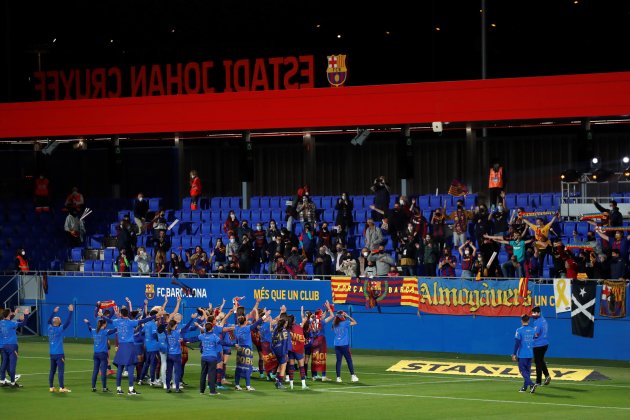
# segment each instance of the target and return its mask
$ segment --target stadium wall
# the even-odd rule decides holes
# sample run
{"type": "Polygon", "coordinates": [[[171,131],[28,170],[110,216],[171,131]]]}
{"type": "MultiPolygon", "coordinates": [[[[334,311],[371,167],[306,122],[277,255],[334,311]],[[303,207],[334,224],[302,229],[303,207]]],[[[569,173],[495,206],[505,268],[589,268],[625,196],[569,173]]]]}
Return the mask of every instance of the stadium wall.
{"type": "MultiPolygon", "coordinates": [[[[360,325],[352,329],[352,347],[366,349],[427,351],[503,355],[507,358],[512,351],[514,332],[521,322],[515,317],[458,316],[417,314],[415,308],[403,307],[372,309],[356,306],[336,305],[336,309],[342,309],[353,315],[360,325]]],[[[182,284],[174,284],[171,278],[139,277],[110,277],[48,276],[48,292],[41,306],[40,318],[44,326],[54,306],[64,307],[73,302],[77,308],[66,336],[88,338],[88,332],[82,321],[84,318],[93,319],[95,301],[114,299],[118,305],[122,305],[125,297],[129,297],[136,308],[142,306],[144,299],[149,299],[149,306],[162,305],[165,295],[170,295],[168,308],[172,308],[177,294],[182,291],[182,284]]],[[[182,279],[181,283],[193,290],[195,295],[184,296],[182,306],[185,319],[199,306],[207,307],[208,303],[220,304],[222,298],[227,298],[226,309],[231,307],[230,299],[236,296],[246,296],[240,303],[250,309],[255,302],[255,295],[263,298],[261,305],[277,314],[281,305],[286,305],[288,312],[298,315],[302,305],[305,310],[316,310],[327,300],[332,301],[330,281],[320,281],[220,279],[182,279]]],[[[589,339],[571,335],[570,313],[556,314],[550,298],[553,294],[552,285],[535,285],[531,282],[530,289],[534,297],[533,303],[540,306],[549,323],[550,336],[549,357],[562,357],[619,360],[630,360],[630,348],[626,341],[630,334],[629,318],[613,319],[596,316],[595,338],[589,339]]],[[[328,327],[328,345],[332,346],[332,335],[328,327]]],[[[598,287],[598,302],[596,306],[598,311],[601,287],[598,287]]],[[[67,314],[66,310],[62,309],[62,320],[67,314]]]]}

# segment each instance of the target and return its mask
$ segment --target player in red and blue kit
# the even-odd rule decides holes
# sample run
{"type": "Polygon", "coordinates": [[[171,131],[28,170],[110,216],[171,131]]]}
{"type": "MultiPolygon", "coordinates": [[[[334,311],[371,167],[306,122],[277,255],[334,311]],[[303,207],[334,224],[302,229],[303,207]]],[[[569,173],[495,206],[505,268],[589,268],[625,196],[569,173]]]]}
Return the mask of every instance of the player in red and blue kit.
{"type": "Polygon", "coordinates": [[[49,382],[50,392],[55,392],[54,383],[55,373],[58,369],[59,386],[60,384],[59,393],[68,393],[72,391],[64,387],[65,358],[63,344],[63,332],[69,327],[72,317],[74,307],[72,304],[68,306],[69,315],[65,323],[61,326],[61,319],[56,315],[60,307],[55,307],[48,320],[48,333],[50,356],[50,363],[49,382]]]}
{"type": "Polygon", "coordinates": [[[351,382],[358,382],[359,378],[355,374],[352,357],[349,345],[349,331],[350,327],[357,325],[356,321],[346,313],[342,311],[338,311],[336,316],[332,315],[328,317],[325,321],[327,323],[334,319],[332,326],[333,331],[335,335],[334,342],[336,357],[336,366],[337,382],[342,382],[341,373],[342,358],[345,358],[347,364],[351,375],[351,382]]]}
{"type": "Polygon", "coordinates": [[[286,325],[287,321],[286,318],[280,318],[276,325],[276,326],[272,335],[272,350],[278,362],[278,368],[275,385],[277,389],[283,389],[285,388],[281,381],[285,375],[288,358],[288,353],[291,341],[289,333],[286,329],[286,325]]]}
{"type": "Polygon", "coordinates": [[[531,365],[533,354],[533,347],[535,332],[534,327],[529,325],[529,316],[525,314],[521,318],[522,326],[516,330],[514,350],[512,356],[513,361],[518,361],[519,371],[524,379],[524,385],[518,392],[526,392],[529,386],[531,389],[530,393],[535,393],[537,385],[531,381],[531,365]]]}
{"type": "MultiPolygon", "coordinates": [[[[246,388],[249,392],[255,390],[251,385],[251,375],[253,368],[253,357],[251,332],[257,329],[264,320],[258,317],[257,308],[254,313],[256,321],[252,324],[248,324],[246,317],[242,315],[237,318],[238,327],[235,327],[234,334],[236,338],[237,348],[237,364],[235,372],[235,390],[243,390],[240,386],[240,378],[244,376],[246,383],[246,388]]],[[[266,318],[267,314],[262,317],[266,318]]]]}
{"type": "Polygon", "coordinates": [[[22,386],[16,382],[16,371],[18,356],[18,346],[16,330],[24,326],[28,320],[30,313],[30,309],[25,311],[23,320],[18,322],[11,319],[11,311],[5,308],[2,313],[2,320],[0,320],[0,350],[2,353],[2,363],[0,367],[0,384],[3,386],[10,386],[16,388],[22,388],[22,386]],[[9,375],[9,381],[6,380],[6,374],[7,370],[9,375]]]}
{"type": "Polygon", "coordinates": [[[297,361],[299,369],[302,385],[302,389],[308,389],[306,382],[306,370],[304,360],[305,343],[306,341],[303,328],[300,324],[295,324],[295,319],[294,315],[288,315],[287,320],[287,331],[289,331],[291,338],[291,349],[288,353],[288,369],[290,388],[293,389],[293,384],[295,368],[295,364],[297,361]]]}
{"type": "Polygon", "coordinates": [[[109,392],[107,385],[108,345],[108,336],[117,333],[116,329],[106,329],[107,325],[107,321],[103,319],[98,319],[96,329],[92,328],[89,320],[84,319],[88,329],[92,335],[94,344],[94,350],[93,359],[94,363],[92,377],[92,392],[96,392],[96,383],[99,370],[101,374],[102,388],[102,392],[109,392]]]}
{"type": "Polygon", "coordinates": [[[278,365],[277,361],[271,347],[272,339],[272,326],[271,324],[272,320],[270,315],[263,320],[263,322],[259,328],[260,333],[261,349],[263,357],[263,364],[264,374],[261,373],[261,379],[265,378],[269,380],[275,379],[275,371],[278,365]]]}

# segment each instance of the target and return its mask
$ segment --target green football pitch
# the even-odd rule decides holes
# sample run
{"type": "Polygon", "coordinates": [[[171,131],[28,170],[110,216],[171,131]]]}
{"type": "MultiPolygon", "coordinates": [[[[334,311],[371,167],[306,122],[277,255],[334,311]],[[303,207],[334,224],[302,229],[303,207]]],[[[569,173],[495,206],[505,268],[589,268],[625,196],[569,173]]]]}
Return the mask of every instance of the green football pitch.
{"type": "MultiPolygon", "coordinates": [[[[234,419],[249,418],[360,418],[364,419],[389,418],[569,418],[630,418],[630,366],[628,362],[593,361],[558,359],[548,359],[549,367],[574,367],[594,369],[611,379],[602,381],[580,382],[553,381],[549,386],[539,388],[536,394],[517,392],[523,382],[519,379],[511,379],[450,375],[386,372],[388,368],[403,359],[412,359],[440,361],[512,363],[506,358],[455,354],[410,352],[354,351],[353,357],[360,382],[351,384],[345,361],[342,370],[343,383],[307,381],[310,389],[302,391],[298,378],[296,390],[276,390],[272,383],[257,378],[252,380],[255,392],[225,390],[218,396],[200,395],[198,388],[200,368],[198,351],[191,351],[184,380],[190,384],[182,394],[167,394],[161,389],[139,386],[135,387],[143,394],[136,396],[119,396],[112,393],[91,392],[92,347],[89,342],[66,339],[66,386],[73,391],[69,394],[49,393],[48,386],[49,359],[47,342],[39,337],[21,339],[18,369],[24,389],[0,388],[0,417],[16,419],[131,418],[207,418],[215,416],[234,419]]],[[[334,354],[328,354],[328,377],[335,377],[334,354]]],[[[115,391],[115,379],[109,377],[107,386],[115,391]]],[[[233,374],[233,363],[228,373],[233,374]]]]}

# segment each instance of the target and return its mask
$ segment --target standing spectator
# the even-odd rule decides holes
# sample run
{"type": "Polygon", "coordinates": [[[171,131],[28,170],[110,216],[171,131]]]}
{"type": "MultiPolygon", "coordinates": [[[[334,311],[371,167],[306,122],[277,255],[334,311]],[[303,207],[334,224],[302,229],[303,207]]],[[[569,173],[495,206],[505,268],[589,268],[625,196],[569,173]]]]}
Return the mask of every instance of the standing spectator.
{"type": "Polygon", "coordinates": [[[490,205],[496,205],[500,194],[503,190],[505,181],[505,175],[502,167],[499,162],[495,160],[489,172],[489,184],[488,184],[490,199],[490,205]]]}
{"type": "Polygon", "coordinates": [[[155,254],[154,265],[154,273],[158,275],[158,277],[162,277],[166,272],[166,259],[165,254],[162,250],[157,250],[155,254]]]}
{"type": "Polygon", "coordinates": [[[238,258],[238,253],[239,245],[236,240],[235,234],[230,234],[229,239],[229,243],[227,244],[226,251],[226,255],[229,262],[231,262],[238,258]]]}
{"type": "Polygon", "coordinates": [[[197,245],[194,250],[192,254],[188,252],[185,253],[186,256],[189,264],[192,270],[194,268],[198,260],[200,260],[204,252],[201,246],[197,245]]]}
{"type": "Polygon", "coordinates": [[[439,208],[435,210],[431,219],[432,231],[432,235],[433,241],[437,247],[438,253],[442,253],[443,247],[444,249],[446,239],[445,214],[445,208],[443,212],[443,210],[439,208]]]}
{"type": "Polygon", "coordinates": [[[343,191],[335,206],[337,213],[335,224],[338,228],[338,233],[339,239],[344,245],[346,244],[348,232],[352,231],[353,225],[353,201],[349,198],[347,193],[343,191]]]}
{"type": "Polygon", "coordinates": [[[487,265],[492,258],[492,256],[496,251],[497,255],[501,247],[489,238],[482,238],[482,242],[479,248],[478,253],[482,256],[484,263],[484,269],[485,273],[484,276],[489,277],[501,277],[502,273],[497,256],[496,255],[489,267],[487,265]]]}
{"type": "Polygon", "coordinates": [[[379,249],[373,250],[371,254],[369,255],[368,260],[374,262],[376,267],[376,276],[381,277],[387,276],[392,266],[395,267],[396,265],[395,261],[388,253],[384,252],[382,244],[379,249]]]}
{"type": "Polygon", "coordinates": [[[382,244],[383,240],[383,236],[380,228],[375,225],[374,220],[370,218],[367,221],[367,226],[364,233],[364,238],[365,246],[368,250],[372,250],[377,249],[378,246],[382,244]]]}
{"type": "Polygon", "coordinates": [[[456,260],[454,256],[451,255],[450,247],[445,247],[443,251],[443,256],[440,258],[438,266],[440,270],[441,277],[455,277],[456,260]]]}
{"type": "Polygon", "coordinates": [[[384,176],[379,176],[374,180],[373,184],[370,189],[374,194],[374,200],[372,210],[372,219],[376,221],[381,221],[383,218],[383,216],[389,207],[390,195],[390,190],[389,186],[386,181],[384,176]]]}
{"type": "Polygon", "coordinates": [[[196,261],[193,272],[194,272],[203,278],[207,278],[207,274],[211,272],[211,264],[209,260],[208,256],[206,252],[202,252],[201,258],[196,261]]]}
{"type": "Polygon", "coordinates": [[[508,224],[509,212],[505,205],[505,193],[501,190],[501,201],[496,208],[496,210],[490,215],[490,219],[492,223],[492,227],[493,235],[498,236],[503,236],[508,232],[509,228],[508,224]]]}
{"type": "Polygon", "coordinates": [[[137,242],[137,237],[135,231],[135,226],[131,227],[130,217],[126,214],[120,224],[120,227],[117,238],[117,245],[118,250],[125,249],[126,251],[126,255],[130,256],[133,255],[133,251],[137,242]]]}
{"type": "Polygon", "coordinates": [[[123,276],[129,276],[129,272],[131,271],[131,267],[128,259],[127,258],[126,250],[124,248],[119,250],[119,255],[114,263],[114,271],[118,273],[122,273],[123,276]]]}
{"type": "Polygon", "coordinates": [[[333,240],[336,235],[335,231],[330,231],[328,228],[328,224],[329,223],[325,222],[321,224],[321,228],[317,235],[318,237],[318,246],[326,246],[328,250],[332,248],[333,240]]]}
{"type": "Polygon", "coordinates": [[[272,218],[269,223],[269,227],[266,232],[266,236],[267,240],[269,243],[275,240],[276,236],[280,236],[280,230],[278,229],[276,221],[272,218]]]}
{"type": "Polygon", "coordinates": [[[70,212],[70,211],[75,210],[79,214],[83,210],[84,204],[84,198],[82,194],[78,191],[78,187],[73,187],[71,193],[67,197],[64,204],[66,210],[70,212]]]}
{"type": "Polygon", "coordinates": [[[341,243],[337,243],[335,247],[335,251],[333,254],[332,260],[333,268],[333,272],[336,274],[343,274],[341,270],[341,265],[346,255],[346,253],[341,243]]]}
{"type": "MultiPolygon", "coordinates": [[[[545,224],[543,218],[537,218],[535,225],[528,221],[527,219],[523,219],[523,223],[530,227],[534,232],[535,244],[539,251],[539,274],[543,270],[545,257],[553,252],[549,236],[550,232],[554,233],[552,227],[553,224],[557,218],[557,214],[556,213],[549,223],[545,224]]],[[[564,269],[560,270],[564,272],[564,269]]]]}
{"type": "Polygon", "coordinates": [[[137,196],[137,197],[134,201],[133,209],[134,217],[135,224],[137,225],[139,233],[146,233],[146,228],[145,224],[147,215],[149,209],[148,202],[144,200],[144,196],[141,191],[137,196]]]}
{"type": "Polygon", "coordinates": [[[168,224],[166,219],[164,210],[160,209],[155,215],[152,221],[153,233],[154,239],[158,238],[160,231],[166,232],[168,228],[168,224]]]}
{"type": "Polygon", "coordinates": [[[188,271],[186,266],[184,262],[176,252],[171,252],[170,257],[171,258],[169,263],[170,265],[170,270],[172,273],[173,277],[177,278],[180,274],[185,273],[188,271]]]}
{"type": "Polygon", "coordinates": [[[171,247],[171,243],[169,238],[170,237],[166,236],[166,231],[164,231],[160,230],[157,238],[153,240],[153,247],[161,251],[166,255],[166,254],[171,247]]]}
{"type": "Polygon", "coordinates": [[[340,273],[347,276],[353,277],[357,277],[357,266],[358,268],[357,260],[354,259],[350,253],[346,250],[344,253],[340,267],[340,273]]]}
{"type": "Polygon", "coordinates": [[[478,278],[486,277],[488,276],[488,272],[484,258],[482,254],[478,254],[473,263],[472,270],[473,277],[478,278]]]}
{"type": "Polygon", "coordinates": [[[49,180],[41,173],[35,181],[34,199],[35,203],[35,210],[37,213],[46,212],[50,212],[50,197],[49,180]]]}
{"type": "Polygon", "coordinates": [[[85,226],[83,221],[78,215],[78,210],[72,209],[66,218],[64,225],[64,229],[68,241],[69,247],[78,247],[83,245],[85,232],[85,226]]]}
{"type": "Polygon", "coordinates": [[[330,276],[333,274],[332,265],[332,259],[328,252],[327,246],[321,246],[319,249],[319,253],[316,257],[314,263],[314,274],[318,276],[330,276]]]}
{"type": "Polygon", "coordinates": [[[30,271],[28,260],[26,257],[26,253],[24,249],[20,247],[17,251],[15,259],[15,268],[17,272],[24,273],[30,271]]]}
{"type": "Polygon", "coordinates": [[[290,250],[294,247],[298,247],[299,243],[298,239],[296,235],[285,228],[281,228],[281,234],[282,247],[284,251],[284,255],[286,256],[290,250]]]}
{"type": "Polygon", "coordinates": [[[436,276],[436,268],[437,262],[439,255],[439,251],[433,240],[430,235],[426,235],[424,241],[424,267],[425,275],[432,277],[436,276]]]}
{"type": "Polygon", "coordinates": [[[265,253],[271,265],[272,264],[276,254],[284,255],[284,245],[282,241],[282,237],[279,233],[273,240],[268,243],[265,253]]]}
{"type": "Polygon", "coordinates": [[[419,238],[424,238],[429,231],[429,225],[427,220],[422,213],[419,208],[415,207],[412,210],[412,215],[411,222],[414,227],[414,229],[417,233],[419,238]]]}
{"type": "Polygon", "coordinates": [[[476,249],[474,245],[469,241],[467,241],[459,247],[459,252],[461,260],[461,278],[470,278],[474,277],[473,270],[473,265],[476,258],[476,249]]]}
{"type": "Polygon", "coordinates": [[[608,220],[608,225],[612,227],[621,227],[623,224],[623,217],[618,208],[616,200],[610,200],[611,209],[606,208],[602,206],[596,201],[593,202],[597,209],[603,213],[607,213],[609,215],[608,220]]]}
{"type": "Polygon", "coordinates": [[[482,243],[484,235],[489,234],[490,232],[490,225],[489,216],[487,208],[484,204],[481,204],[477,212],[473,217],[474,231],[477,246],[482,243]]]}
{"type": "MultiPolygon", "coordinates": [[[[617,249],[612,249],[611,253],[610,264],[610,278],[616,280],[622,280],[626,278],[626,273],[627,271],[626,266],[626,262],[620,258],[620,251],[617,249]]],[[[570,277],[567,272],[567,277],[574,278],[570,277]]]]}
{"type": "Polygon", "coordinates": [[[287,229],[293,233],[295,227],[294,224],[295,221],[298,217],[297,206],[303,201],[303,197],[309,195],[309,187],[307,184],[306,186],[298,188],[296,195],[292,199],[291,201],[286,203],[287,205],[285,209],[287,225],[287,229]]]}
{"type": "Polygon", "coordinates": [[[404,209],[404,199],[401,199],[399,202],[395,203],[393,209],[389,210],[387,218],[388,222],[388,228],[392,241],[393,248],[396,250],[398,246],[399,234],[404,233],[406,227],[409,220],[408,213],[404,209]]]}
{"type": "Polygon", "coordinates": [[[196,170],[191,170],[190,173],[190,195],[191,199],[190,210],[198,210],[198,202],[199,198],[202,193],[202,184],[200,179],[196,170]]]}
{"type": "Polygon", "coordinates": [[[298,248],[293,246],[290,253],[286,259],[286,265],[292,275],[293,276],[297,274],[304,274],[304,268],[307,261],[306,257],[302,254],[299,253],[298,248]]]}
{"type": "Polygon", "coordinates": [[[506,241],[500,236],[491,236],[485,235],[484,238],[487,238],[499,243],[508,244],[513,247],[513,255],[509,260],[501,265],[502,271],[504,277],[513,277],[515,276],[519,278],[523,277],[524,273],[525,251],[526,245],[534,240],[524,241],[521,236],[514,232],[512,240],[506,241]]]}
{"type": "Polygon", "coordinates": [[[399,246],[397,249],[397,254],[399,257],[403,275],[412,276],[415,274],[415,270],[417,259],[417,251],[416,242],[412,233],[410,235],[402,237],[400,241],[399,246]]]}
{"type": "Polygon", "coordinates": [[[240,225],[237,229],[236,234],[237,241],[242,240],[243,237],[246,236],[249,238],[250,242],[251,243],[253,232],[253,231],[249,226],[249,224],[247,220],[242,220],[240,225]]]}
{"type": "Polygon", "coordinates": [[[138,273],[143,274],[150,274],[150,259],[144,247],[138,247],[137,254],[134,258],[134,262],[135,261],[137,265],[137,269],[138,273]]]}
{"type": "Polygon", "coordinates": [[[223,229],[226,234],[231,235],[235,235],[237,234],[237,230],[239,226],[239,221],[236,217],[234,210],[230,210],[227,218],[224,224],[223,229]]]}
{"type": "Polygon", "coordinates": [[[458,247],[463,244],[467,241],[466,235],[468,228],[469,213],[465,209],[463,200],[459,199],[457,202],[457,209],[450,214],[449,218],[455,222],[452,226],[453,232],[453,243],[454,247],[458,247]]]}
{"type": "Polygon", "coordinates": [[[309,261],[312,261],[315,253],[317,245],[316,240],[316,234],[313,228],[310,223],[305,223],[303,232],[300,235],[299,240],[300,240],[303,253],[309,261]]]}
{"type": "Polygon", "coordinates": [[[298,203],[296,210],[299,219],[302,224],[309,222],[312,226],[316,226],[317,218],[316,211],[316,207],[314,203],[310,199],[309,195],[304,195],[301,202],[298,203]]]}
{"type": "Polygon", "coordinates": [[[358,259],[359,266],[358,268],[360,277],[365,277],[366,275],[366,270],[368,267],[368,258],[370,254],[370,250],[366,247],[361,250],[361,253],[358,259]]]}
{"type": "Polygon", "coordinates": [[[253,250],[249,235],[244,234],[241,239],[241,243],[237,251],[238,256],[238,260],[240,273],[246,274],[250,274],[252,270],[253,260],[253,250]]]}
{"type": "Polygon", "coordinates": [[[214,260],[213,263],[213,271],[217,270],[219,265],[225,266],[226,260],[226,247],[221,238],[217,238],[214,249],[211,254],[214,260]]]}
{"type": "Polygon", "coordinates": [[[253,256],[254,268],[254,273],[260,274],[263,266],[268,260],[265,251],[267,248],[267,239],[266,233],[263,229],[262,223],[258,222],[256,225],[256,230],[252,233],[254,252],[253,256]]]}
{"type": "Polygon", "coordinates": [[[525,277],[529,278],[533,278],[541,275],[539,273],[538,258],[538,250],[535,246],[531,247],[527,247],[526,254],[523,266],[524,267],[525,277]]]}

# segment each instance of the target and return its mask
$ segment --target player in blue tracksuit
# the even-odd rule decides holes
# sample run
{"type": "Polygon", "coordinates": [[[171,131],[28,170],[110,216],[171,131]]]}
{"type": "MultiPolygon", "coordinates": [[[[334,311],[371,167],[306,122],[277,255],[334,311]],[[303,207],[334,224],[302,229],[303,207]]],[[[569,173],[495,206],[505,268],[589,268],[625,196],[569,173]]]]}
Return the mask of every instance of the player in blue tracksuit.
{"type": "Polygon", "coordinates": [[[535,331],[534,327],[529,325],[529,316],[525,314],[521,318],[522,326],[516,330],[514,349],[512,356],[513,361],[518,361],[519,371],[524,379],[524,385],[518,392],[526,392],[529,386],[531,389],[530,393],[535,393],[537,387],[538,386],[531,381],[531,365],[533,354],[533,347],[535,331]]]}
{"type": "Polygon", "coordinates": [[[272,350],[278,362],[278,369],[276,377],[276,383],[275,385],[277,389],[283,389],[285,388],[281,381],[285,378],[286,366],[288,359],[288,353],[291,340],[289,332],[286,329],[286,318],[280,318],[276,325],[275,329],[272,335],[272,350]]]}
{"type": "Polygon", "coordinates": [[[114,363],[118,368],[116,377],[117,395],[124,395],[121,385],[122,379],[122,375],[126,368],[128,375],[129,390],[128,395],[136,395],[141,394],[134,389],[134,369],[137,359],[135,354],[134,335],[135,328],[145,323],[155,319],[155,316],[145,318],[141,320],[129,319],[129,308],[123,307],[120,311],[120,318],[113,320],[113,326],[117,329],[118,343],[118,350],[114,359],[114,363]]]}
{"type": "Polygon", "coordinates": [[[173,369],[174,371],[174,382],[176,390],[175,393],[181,393],[180,385],[182,364],[181,361],[181,347],[180,340],[182,339],[182,335],[188,331],[197,315],[198,314],[194,313],[188,323],[183,328],[175,319],[171,319],[167,326],[160,326],[160,329],[165,329],[168,346],[166,381],[166,392],[171,393],[171,380],[173,376],[173,369]]]}
{"type": "Polygon", "coordinates": [[[251,375],[253,368],[253,353],[252,348],[253,344],[251,334],[252,331],[257,329],[262,324],[263,320],[258,318],[258,313],[256,309],[255,314],[256,321],[252,324],[248,324],[246,316],[240,315],[237,320],[238,326],[234,329],[234,334],[236,338],[237,346],[237,364],[235,372],[235,390],[243,390],[240,386],[240,378],[244,376],[246,383],[246,388],[248,391],[252,391],[256,390],[251,386],[251,375]]]}
{"type": "Polygon", "coordinates": [[[11,311],[8,309],[4,309],[1,314],[0,327],[0,350],[2,353],[2,363],[0,367],[0,385],[5,386],[10,386],[16,388],[21,388],[22,386],[16,382],[16,371],[18,356],[18,346],[16,330],[24,326],[28,320],[31,312],[27,309],[23,320],[18,322],[11,319],[11,311]],[[7,370],[10,378],[6,379],[7,370]]]}
{"type": "MultiPolygon", "coordinates": [[[[160,359],[160,344],[157,332],[157,325],[155,321],[151,320],[143,326],[144,338],[144,343],[146,354],[143,367],[138,382],[140,385],[148,372],[150,376],[149,383],[151,386],[155,385],[156,379],[156,371],[157,365],[160,359]]],[[[154,309],[148,314],[151,316],[158,316],[158,311],[154,309]]]]}
{"type": "Polygon", "coordinates": [[[550,383],[551,379],[545,360],[545,354],[548,349],[549,342],[548,337],[548,324],[545,318],[541,314],[541,308],[537,306],[532,309],[532,325],[535,329],[534,346],[533,351],[534,357],[534,361],[536,365],[536,385],[540,387],[543,373],[545,376],[544,385],[548,385],[550,383]]]}
{"type": "Polygon", "coordinates": [[[102,392],[110,392],[106,385],[107,379],[108,351],[108,336],[116,333],[116,329],[107,329],[107,321],[103,319],[98,319],[96,329],[92,328],[89,320],[84,319],[88,329],[92,335],[94,344],[94,350],[93,359],[94,363],[92,377],[92,392],[96,392],[96,383],[99,370],[101,374],[102,388],[102,392]]]}
{"type": "Polygon", "coordinates": [[[48,333],[50,353],[50,361],[49,384],[50,392],[55,392],[54,383],[55,372],[58,370],[59,386],[59,393],[67,393],[71,391],[64,386],[65,357],[64,353],[63,342],[64,331],[69,327],[72,317],[74,306],[69,304],[68,308],[69,314],[65,323],[61,326],[61,319],[56,315],[60,307],[55,307],[48,320],[48,333]]]}
{"type": "Polygon", "coordinates": [[[325,319],[326,323],[330,322],[330,320],[334,318],[332,328],[335,335],[334,342],[336,357],[336,366],[337,382],[342,382],[340,374],[341,372],[342,358],[345,358],[347,364],[351,375],[351,382],[358,382],[359,378],[355,374],[352,357],[349,344],[349,331],[350,327],[357,325],[356,321],[346,313],[342,311],[338,311],[336,316],[332,315],[325,319]]]}
{"type": "Polygon", "coordinates": [[[200,393],[204,395],[206,386],[206,377],[208,380],[208,384],[210,388],[210,395],[219,395],[216,390],[217,374],[217,365],[222,359],[222,347],[220,337],[214,332],[222,327],[214,326],[212,322],[207,322],[204,327],[198,326],[203,332],[197,337],[201,344],[201,362],[200,393]]]}

